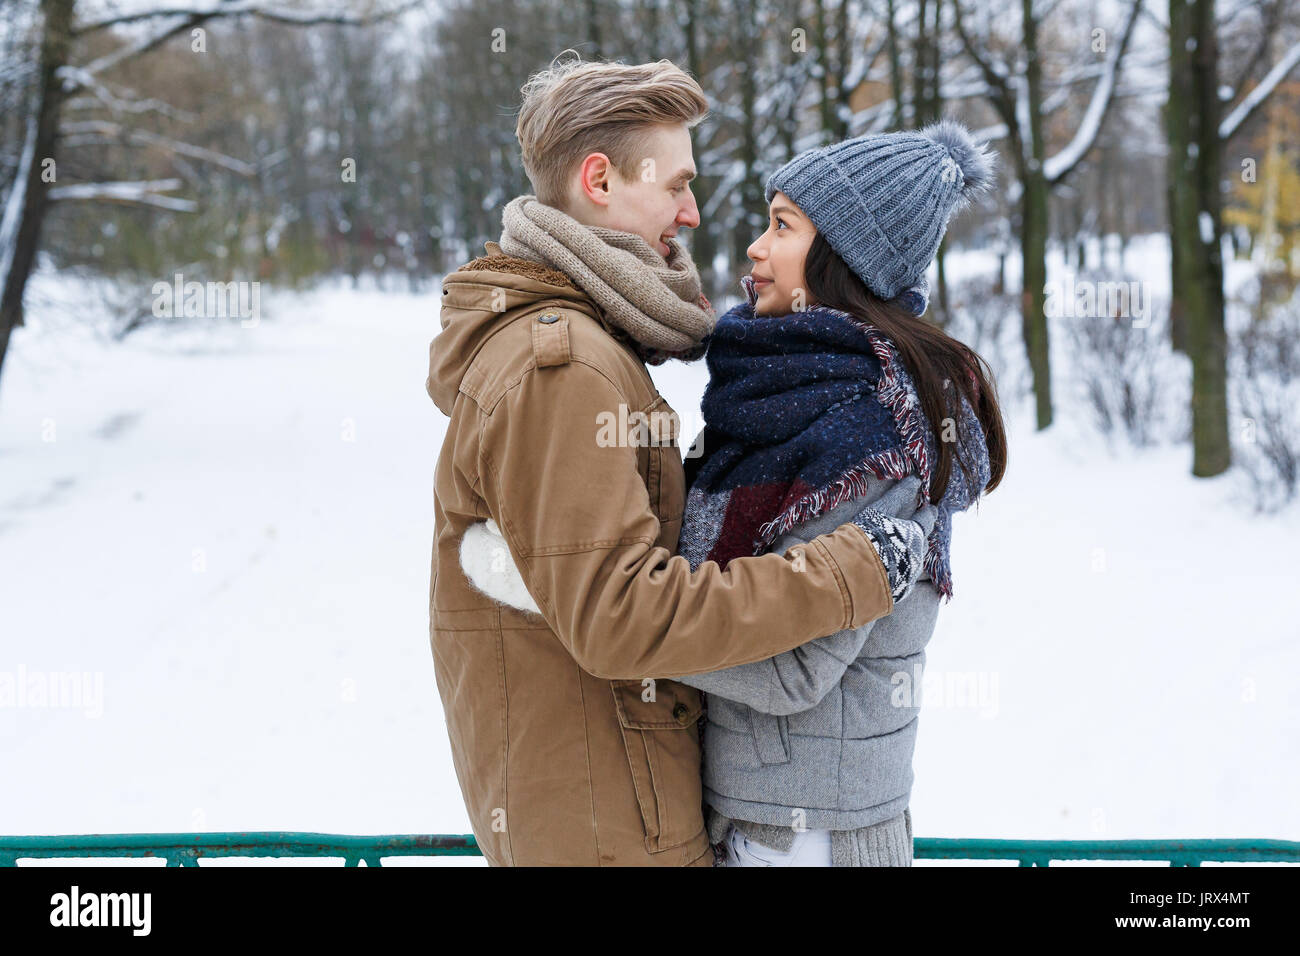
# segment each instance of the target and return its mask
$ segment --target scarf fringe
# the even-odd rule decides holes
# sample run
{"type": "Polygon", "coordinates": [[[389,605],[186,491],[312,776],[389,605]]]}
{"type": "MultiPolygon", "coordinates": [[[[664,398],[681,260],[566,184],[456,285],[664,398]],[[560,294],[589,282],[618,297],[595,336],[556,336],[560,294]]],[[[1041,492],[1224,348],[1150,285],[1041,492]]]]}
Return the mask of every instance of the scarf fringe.
{"type": "Polygon", "coordinates": [[[953,596],[953,588],[949,560],[932,542],[923,564],[924,570],[929,573],[931,579],[943,598],[950,602],[953,596]]]}
{"type": "MultiPolygon", "coordinates": [[[[848,312],[821,307],[853,323],[864,330],[883,371],[875,391],[882,404],[890,410],[903,436],[907,459],[897,448],[875,455],[855,466],[829,485],[801,498],[760,528],[755,553],[760,554],[780,534],[866,492],[867,475],[880,479],[904,479],[912,473],[908,463],[913,464],[923,483],[916,502],[919,508],[929,501],[932,476],[931,465],[914,389],[904,383],[905,370],[901,369],[896,351],[879,330],[848,312]]],[[[953,591],[949,559],[941,551],[937,522],[927,539],[927,550],[923,565],[943,597],[951,601],[953,591]]]]}
{"type": "Polygon", "coordinates": [[[909,475],[907,463],[899,449],[890,449],[872,456],[850,469],[830,484],[804,496],[785,509],[775,518],[760,527],[755,553],[761,553],[778,535],[789,531],[795,526],[818,516],[844,502],[866,493],[869,475],[881,479],[903,479],[909,475]]]}
{"type": "Polygon", "coordinates": [[[919,417],[919,409],[914,387],[909,388],[903,384],[900,363],[894,348],[876,328],[845,312],[838,313],[863,328],[882,367],[882,376],[877,392],[883,403],[891,410],[903,436],[908,454],[917,467],[926,499],[929,497],[932,474],[924,433],[919,417]]]}
{"type": "MultiPolygon", "coordinates": [[[[869,475],[879,479],[904,479],[911,474],[907,461],[899,450],[891,449],[872,457],[855,466],[829,485],[800,499],[771,521],[761,526],[759,538],[755,541],[754,554],[763,554],[775,538],[797,526],[865,493],[869,475]]],[[[953,594],[950,564],[939,546],[937,524],[927,539],[927,549],[923,566],[943,598],[951,602],[953,594]]]]}
{"type": "MultiPolygon", "coordinates": [[[[922,480],[922,491],[918,498],[918,506],[929,501],[932,478],[932,466],[926,441],[926,430],[920,419],[919,399],[894,347],[879,330],[850,313],[832,310],[863,328],[882,367],[882,374],[877,393],[883,403],[891,410],[903,436],[906,448],[922,480]]],[[[950,601],[953,594],[950,560],[940,545],[939,524],[937,520],[927,540],[927,552],[923,565],[943,597],[950,601]]]]}

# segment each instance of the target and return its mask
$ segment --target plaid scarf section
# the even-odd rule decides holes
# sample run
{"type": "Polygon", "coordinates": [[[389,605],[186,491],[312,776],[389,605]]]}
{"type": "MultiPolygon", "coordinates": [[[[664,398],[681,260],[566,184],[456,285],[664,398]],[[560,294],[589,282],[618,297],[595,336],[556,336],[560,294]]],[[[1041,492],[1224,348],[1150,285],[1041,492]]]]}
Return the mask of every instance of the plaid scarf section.
{"type": "MultiPolygon", "coordinates": [[[[701,404],[706,424],[685,462],[688,491],[678,552],[695,568],[710,559],[724,567],[733,557],[763,554],[781,533],[865,492],[869,477],[900,479],[916,473],[923,479],[917,505],[928,500],[938,449],[910,377],[895,347],[881,331],[853,314],[820,306],[782,316],[755,316],[752,284],[742,279],[749,301],[733,308],[720,318],[708,341],[706,359],[711,377],[701,404]]],[[[990,477],[990,467],[982,427],[964,396],[958,429],[960,458],[972,472],[972,484],[955,460],[929,541],[923,567],[948,601],[953,595],[950,560],[951,516],[977,500],[990,477]]]]}

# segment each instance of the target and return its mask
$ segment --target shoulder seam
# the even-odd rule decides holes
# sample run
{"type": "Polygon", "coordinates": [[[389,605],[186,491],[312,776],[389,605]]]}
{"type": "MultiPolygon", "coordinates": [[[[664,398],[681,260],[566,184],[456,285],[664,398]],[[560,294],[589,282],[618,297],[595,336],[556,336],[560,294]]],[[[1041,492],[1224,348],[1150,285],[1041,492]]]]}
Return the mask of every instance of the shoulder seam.
{"type": "MultiPolygon", "coordinates": [[[[502,398],[509,392],[522,384],[524,379],[531,373],[538,373],[543,370],[536,365],[535,360],[530,360],[513,380],[504,386],[501,393],[493,403],[491,409],[484,409],[484,413],[488,418],[493,415],[502,398]]],[[[566,365],[570,367],[575,366],[584,366],[592,370],[602,377],[619,397],[623,401],[630,404],[627,397],[606,371],[596,364],[579,356],[574,356],[566,365]]],[[[565,366],[558,366],[554,368],[562,368],[565,366]]]]}

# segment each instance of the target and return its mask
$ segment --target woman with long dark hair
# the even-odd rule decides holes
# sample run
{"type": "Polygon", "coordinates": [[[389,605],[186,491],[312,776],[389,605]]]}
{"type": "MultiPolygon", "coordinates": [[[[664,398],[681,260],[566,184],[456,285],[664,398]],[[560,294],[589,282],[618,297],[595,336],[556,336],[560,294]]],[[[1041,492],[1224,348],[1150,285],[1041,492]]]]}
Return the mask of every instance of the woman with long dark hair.
{"type": "Polygon", "coordinates": [[[888,517],[909,518],[928,503],[937,506],[920,579],[885,618],[811,642],[775,658],[678,679],[707,692],[703,779],[710,835],[732,865],[911,865],[912,857],[910,798],[921,667],[942,599],[953,597],[949,551],[952,516],[998,486],[1006,467],[1006,438],[991,373],[977,353],[923,318],[929,299],[924,277],[952,213],[993,182],[993,158],[957,123],[947,120],[918,131],[863,136],[799,154],[766,183],[770,227],[747,250],[754,269],[741,280],[748,300],[722,316],[710,337],[704,430],[686,455],[688,494],[679,551],[692,565],[801,546],[869,505],[888,517]]]}

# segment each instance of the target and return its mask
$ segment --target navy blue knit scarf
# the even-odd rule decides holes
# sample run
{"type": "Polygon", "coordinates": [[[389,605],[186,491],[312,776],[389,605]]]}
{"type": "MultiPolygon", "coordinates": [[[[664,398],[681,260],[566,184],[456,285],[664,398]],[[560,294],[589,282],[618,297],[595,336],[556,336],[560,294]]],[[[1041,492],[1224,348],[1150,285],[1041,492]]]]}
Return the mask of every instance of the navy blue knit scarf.
{"type": "MultiPolygon", "coordinates": [[[[916,473],[923,481],[917,504],[927,501],[938,450],[912,381],[895,347],[880,330],[851,314],[821,306],[781,316],[755,316],[752,284],[744,283],[749,300],[722,315],[709,338],[706,359],[710,374],[702,405],[706,429],[686,464],[688,491],[679,550],[695,568],[708,559],[724,566],[733,557],[762,554],[781,533],[865,492],[867,476],[900,479],[916,473]]],[[[952,597],[950,558],[951,515],[975,502],[989,480],[989,462],[982,427],[963,396],[958,451],[976,483],[972,488],[955,458],[929,541],[924,567],[945,598],[952,597]]]]}

